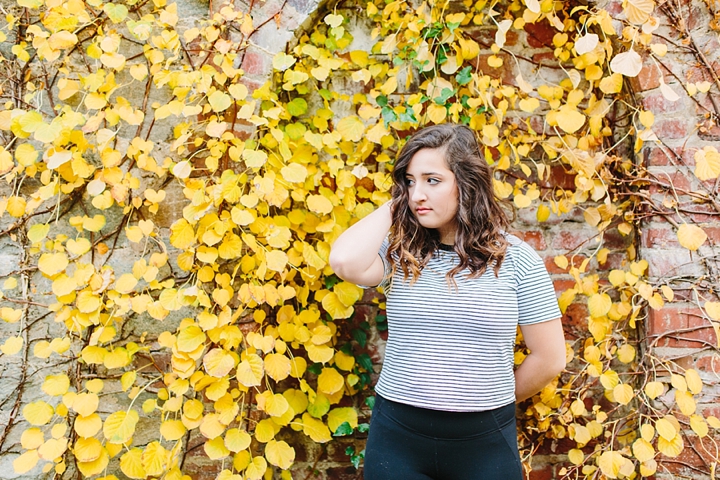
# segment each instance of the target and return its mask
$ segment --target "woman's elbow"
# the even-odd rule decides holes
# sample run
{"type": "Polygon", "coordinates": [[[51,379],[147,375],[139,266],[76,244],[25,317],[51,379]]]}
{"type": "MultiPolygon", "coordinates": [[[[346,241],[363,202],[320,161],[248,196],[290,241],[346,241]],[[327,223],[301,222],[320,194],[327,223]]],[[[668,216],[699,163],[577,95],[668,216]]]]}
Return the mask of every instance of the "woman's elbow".
{"type": "Polygon", "coordinates": [[[335,274],[339,277],[344,279],[347,266],[347,258],[339,252],[335,250],[331,250],[328,260],[329,265],[335,274]]]}

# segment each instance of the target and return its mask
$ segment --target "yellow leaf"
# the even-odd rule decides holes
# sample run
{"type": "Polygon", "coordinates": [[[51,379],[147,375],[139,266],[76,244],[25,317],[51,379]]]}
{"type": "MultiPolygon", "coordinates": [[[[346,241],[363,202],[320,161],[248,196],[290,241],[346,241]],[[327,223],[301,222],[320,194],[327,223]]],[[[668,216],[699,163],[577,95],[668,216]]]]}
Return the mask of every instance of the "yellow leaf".
{"type": "Polygon", "coordinates": [[[264,409],[268,414],[274,417],[278,417],[283,415],[289,409],[289,404],[287,400],[281,394],[277,393],[268,397],[265,404],[264,409]]]}
{"type": "Polygon", "coordinates": [[[120,469],[126,476],[132,479],[143,479],[147,476],[143,466],[142,459],[143,450],[139,448],[133,448],[121,456],[120,461],[120,469]]]}
{"type": "Polygon", "coordinates": [[[610,310],[612,306],[612,298],[607,294],[604,293],[600,294],[593,294],[588,300],[588,306],[589,312],[592,317],[598,318],[607,315],[610,310]]]}
{"type": "Polygon", "coordinates": [[[214,348],[205,354],[203,358],[203,364],[206,372],[213,377],[220,378],[226,376],[235,366],[235,358],[227,351],[221,348],[214,348]]]}
{"type": "Polygon", "coordinates": [[[44,239],[47,235],[50,229],[50,224],[35,224],[28,230],[27,235],[28,239],[34,244],[44,239]]]}
{"type": "Polygon", "coordinates": [[[671,440],[677,436],[678,436],[678,432],[672,422],[665,418],[661,418],[656,422],[655,427],[659,435],[666,440],[671,440]]]}
{"type": "Polygon", "coordinates": [[[157,440],[147,444],[143,450],[142,461],[145,472],[147,476],[160,476],[165,471],[166,467],[168,452],[157,440]]]}
{"type": "Polygon", "coordinates": [[[70,384],[69,378],[64,374],[60,374],[56,375],[51,375],[47,376],[42,386],[42,390],[47,394],[53,396],[64,395],[68,391],[70,384]]]}
{"type": "Polygon", "coordinates": [[[73,452],[78,461],[83,462],[92,462],[100,457],[102,450],[102,444],[95,438],[79,438],[75,443],[73,447],[73,452]]]}
{"type": "Polygon", "coordinates": [[[177,337],[176,345],[178,350],[182,352],[191,352],[197,349],[200,345],[204,343],[206,339],[206,335],[198,325],[190,325],[180,331],[177,337]]]}
{"type": "Polygon", "coordinates": [[[609,76],[602,79],[599,86],[603,93],[608,94],[618,93],[622,90],[623,82],[623,76],[619,73],[614,73],[609,76]]]}
{"type": "Polygon", "coordinates": [[[537,214],[536,215],[538,222],[544,222],[548,220],[550,216],[551,211],[550,210],[546,205],[542,204],[538,206],[537,214]]]}
{"type": "Polygon", "coordinates": [[[346,306],[351,306],[355,304],[362,297],[364,290],[356,285],[349,282],[344,282],[344,281],[337,284],[333,287],[333,291],[337,294],[338,299],[346,306]]]}
{"type": "Polygon", "coordinates": [[[40,256],[38,263],[38,269],[44,274],[49,277],[51,277],[65,270],[68,265],[68,261],[67,256],[63,253],[57,252],[59,253],[46,253],[40,256]]]}
{"type": "Polygon", "coordinates": [[[351,428],[357,428],[358,420],[357,411],[352,407],[339,407],[331,410],[328,414],[327,420],[328,426],[331,432],[336,432],[340,425],[346,422],[350,425],[351,428]]]}
{"type": "Polygon", "coordinates": [[[624,12],[629,22],[638,25],[645,23],[650,17],[654,9],[655,5],[653,0],[628,0],[624,5],[624,12]]]}
{"type": "Polygon", "coordinates": [[[707,423],[704,418],[700,415],[694,414],[690,416],[690,425],[693,431],[701,438],[705,437],[709,433],[709,429],[707,423]]]}
{"type": "Polygon", "coordinates": [[[96,295],[90,290],[84,290],[79,293],[76,300],[76,304],[79,311],[83,313],[92,313],[96,311],[101,307],[102,303],[100,297],[96,295]]]}
{"type": "Polygon", "coordinates": [[[598,458],[597,462],[603,474],[610,478],[614,479],[618,477],[621,468],[625,462],[624,457],[619,452],[613,451],[606,451],[598,458]]]}
{"type": "Polygon", "coordinates": [[[39,447],[38,451],[39,457],[45,460],[52,461],[63,455],[67,448],[68,439],[64,438],[58,439],[52,438],[47,440],[43,445],[39,447]]]}
{"type": "Polygon", "coordinates": [[[571,449],[568,453],[568,460],[575,465],[580,465],[583,463],[585,456],[582,450],[576,449],[571,449]]]}
{"type": "Polygon", "coordinates": [[[688,416],[694,414],[696,411],[696,403],[691,393],[686,391],[675,390],[675,399],[678,406],[683,414],[688,416]]]}
{"type": "Polygon", "coordinates": [[[300,183],[304,182],[308,174],[307,168],[301,164],[295,162],[291,162],[286,166],[281,169],[281,174],[286,181],[293,183],[300,183]]]}
{"type": "Polygon", "coordinates": [[[628,77],[636,77],[640,72],[642,68],[642,60],[638,53],[631,49],[632,50],[618,54],[611,60],[610,65],[611,70],[615,73],[624,75],[628,77]]]}
{"type": "Polygon", "coordinates": [[[687,369],[685,373],[685,377],[687,385],[691,393],[696,395],[702,392],[703,386],[703,382],[699,374],[696,370],[692,369],[687,369]]]}
{"type": "Polygon", "coordinates": [[[110,443],[123,444],[129,441],[135,431],[135,427],[139,419],[138,413],[133,409],[128,411],[120,411],[110,414],[105,421],[103,428],[103,432],[104,436],[110,443]]]}
{"type": "Polygon", "coordinates": [[[273,380],[278,381],[283,380],[289,376],[291,369],[291,361],[287,356],[275,353],[267,354],[264,359],[265,370],[268,376],[270,376],[273,380]]]}
{"type": "Polygon", "coordinates": [[[572,134],[581,128],[585,124],[586,117],[575,108],[568,105],[562,106],[557,117],[558,125],[566,132],[572,134]]]}
{"type": "Polygon", "coordinates": [[[272,64],[274,69],[279,71],[283,71],[287,69],[292,66],[296,62],[295,58],[290,55],[286,54],[283,52],[278,52],[273,58],[272,64]]]}
{"type": "Polygon", "coordinates": [[[250,435],[244,430],[240,430],[236,428],[228,429],[225,434],[224,441],[225,446],[231,451],[235,453],[239,452],[248,448],[252,440],[250,435]]]}
{"type": "Polygon", "coordinates": [[[75,240],[73,239],[67,240],[66,247],[68,251],[74,255],[78,256],[82,255],[90,250],[91,246],[90,242],[85,238],[79,238],[75,240]]]}
{"type": "Polygon", "coordinates": [[[707,314],[714,320],[720,321],[720,302],[707,301],[703,305],[707,314]]]}
{"type": "Polygon", "coordinates": [[[332,395],[344,387],[344,378],[335,368],[324,368],[318,377],[318,390],[329,395],[332,395]]]}
{"type": "Polygon", "coordinates": [[[28,472],[33,469],[39,460],[39,455],[37,450],[28,450],[13,460],[13,468],[16,474],[24,474],[28,472]]]}
{"type": "Polygon", "coordinates": [[[18,353],[22,348],[24,342],[22,337],[18,336],[11,336],[5,340],[2,346],[0,346],[0,350],[3,354],[8,355],[14,355],[18,353]]]}
{"type": "Polygon", "coordinates": [[[681,435],[676,435],[673,439],[669,440],[661,436],[658,440],[657,445],[660,452],[669,457],[674,458],[680,455],[684,447],[683,443],[684,443],[681,435]]]}
{"type": "Polygon", "coordinates": [[[74,424],[74,430],[82,437],[91,437],[97,434],[97,433],[102,427],[102,421],[100,417],[96,412],[91,415],[86,417],[79,415],[76,418],[74,424]]]}
{"type": "Polygon", "coordinates": [[[264,476],[267,469],[267,462],[264,457],[254,457],[250,463],[247,467],[245,471],[245,476],[247,480],[260,480],[264,476]]]}
{"type": "Polygon", "coordinates": [[[342,118],[336,125],[336,129],[341,135],[343,140],[354,142],[360,142],[365,132],[365,126],[361,119],[354,115],[353,115],[342,118]]]}
{"type": "Polygon", "coordinates": [[[519,101],[519,106],[521,110],[527,113],[533,113],[536,109],[540,107],[540,103],[538,99],[533,97],[528,97],[523,99],[519,101]]]}
{"type": "Polygon", "coordinates": [[[633,453],[636,458],[641,462],[645,462],[655,457],[655,451],[651,443],[642,438],[635,440],[632,446],[633,453]]]}
{"type": "Polygon", "coordinates": [[[711,415],[706,418],[707,421],[710,425],[711,426],[716,429],[720,429],[720,420],[714,416],[711,415]]]}
{"type": "Polygon", "coordinates": [[[278,272],[282,272],[285,268],[288,262],[288,257],[286,253],[280,250],[272,250],[266,254],[267,269],[278,272]]]}
{"type": "Polygon", "coordinates": [[[37,448],[44,443],[44,436],[42,430],[38,428],[28,428],[22,433],[21,438],[21,444],[24,449],[28,450],[37,448]]]}
{"type": "Polygon", "coordinates": [[[277,466],[284,470],[288,469],[293,464],[295,457],[295,452],[293,448],[288,445],[285,441],[270,440],[265,447],[265,456],[270,464],[277,466]]]}
{"type": "Polygon", "coordinates": [[[221,112],[229,108],[233,101],[231,97],[227,94],[221,91],[216,90],[208,97],[208,101],[213,111],[217,112],[221,112]]]}
{"type": "Polygon", "coordinates": [[[698,226],[690,224],[682,224],[677,231],[678,240],[681,245],[686,248],[693,251],[697,250],[707,239],[706,233],[698,226]]]}
{"type": "Polygon", "coordinates": [[[330,200],[325,197],[321,195],[310,195],[306,198],[306,202],[309,210],[316,213],[323,215],[328,214],[333,210],[333,206],[330,200]]]}
{"type": "Polygon", "coordinates": [[[46,425],[54,415],[53,407],[41,400],[26,405],[23,409],[23,417],[32,425],[39,426],[46,425]]]}
{"type": "Polygon", "coordinates": [[[628,344],[626,344],[621,347],[617,350],[618,359],[622,362],[627,364],[631,362],[635,359],[636,351],[634,347],[628,344]]]}
{"type": "Polygon", "coordinates": [[[702,149],[696,151],[694,155],[695,165],[695,175],[701,180],[711,180],[720,176],[720,154],[714,146],[706,146],[702,149]]]}
{"type": "Polygon", "coordinates": [[[255,439],[261,443],[265,443],[271,440],[276,435],[278,427],[272,419],[267,418],[262,420],[256,425],[254,435],[255,433],[255,439]]]}
{"type": "Polygon", "coordinates": [[[656,398],[664,392],[664,387],[662,383],[654,381],[647,384],[644,389],[646,394],[649,398],[654,400],[656,398]]]}
{"type": "Polygon", "coordinates": [[[333,319],[340,319],[349,318],[352,314],[354,310],[351,306],[347,306],[342,303],[335,291],[323,296],[322,303],[323,308],[331,315],[333,319]]]}
{"type": "Polygon", "coordinates": [[[86,417],[94,413],[97,409],[99,405],[99,397],[94,393],[81,393],[75,397],[72,406],[73,410],[77,412],[80,415],[86,417]]]}
{"type": "Polygon", "coordinates": [[[631,385],[626,384],[618,384],[613,390],[613,396],[617,402],[623,405],[627,405],[631,401],[634,396],[634,392],[631,385]]]}
{"type": "Polygon", "coordinates": [[[263,361],[257,354],[248,354],[245,359],[240,362],[237,371],[237,378],[238,382],[247,387],[256,386],[260,385],[264,373],[263,370],[263,361]]]}
{"type": "Polygon", "coordinates": [[[182,421],[178,420],[167,420],[161,423],[160,432],[164,439],[171,441],[179,440],[186,433],[186,429],[182,421]]]}
{"type": "Polygon", "coordinates": [[[321,421],[312,417],[309,413],[304,413],[302,417],[303,432],[307,435],[314,441],[318,443],[325,443],[331,440],[331,433],[327,426],[321,421]]]}
{"type": "Polygon", "coordinates": [[[204,445],[204,450],[208,457],[212,460],[217,460],[226,457],[230,454],[230,451],[225,447],[223,439],[221,436],[216,437],[216,438],[206,441],[204,445]]]}
{"type": "Polygon", "coordinates": [[[447,116],[447,108],[443,105],[438,105],[434,103],[430,103],[427,108],[427,115],[430,120],[435,124],[439,124],[444,122],[447,116]]]}

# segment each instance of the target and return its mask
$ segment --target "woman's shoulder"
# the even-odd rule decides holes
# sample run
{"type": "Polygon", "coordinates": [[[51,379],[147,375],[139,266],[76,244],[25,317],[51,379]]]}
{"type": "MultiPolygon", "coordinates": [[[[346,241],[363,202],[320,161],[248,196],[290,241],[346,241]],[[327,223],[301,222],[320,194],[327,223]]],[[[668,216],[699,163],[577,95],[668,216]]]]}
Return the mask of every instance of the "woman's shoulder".
{"type": "Polygon", "coordinates": [[[530,257],[537,257],[538,255],[534,248],[518,236],[504,231],[503,235],[508,242],[507,255],[511,257],[527,258],[530,257]]]}

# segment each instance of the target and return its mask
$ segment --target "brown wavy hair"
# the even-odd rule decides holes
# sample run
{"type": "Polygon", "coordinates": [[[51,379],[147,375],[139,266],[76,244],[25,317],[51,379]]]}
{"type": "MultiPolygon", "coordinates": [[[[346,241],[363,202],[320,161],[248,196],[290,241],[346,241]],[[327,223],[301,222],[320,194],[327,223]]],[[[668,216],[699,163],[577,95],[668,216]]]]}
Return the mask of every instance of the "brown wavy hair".
{"type": "Polygon", "coordinates": [[[440,247],[439,231],[421,226],[410,208],[406,171],[414,155],[422,149],[441,149],[448,168],[453,172],[458,190],[458,209],[455,219],[457,226],[454,248],[459,257],[459,263],[446,274],[449,285],[455,285],[454,276],[463,270],[468,268],[471,277],[479,277],[491,264],[497,277],[509,243],[503,233],[509,228],[510,220],[494,193],[492,170],[481,154],[475,133],[467,126],[447,123],[423,128],[410,138],[399,153],[393,169],[392,206],[392,221],[387,258],[395,272],[399,264],[406,280],[412,275],[412,284],[419,278],[421,271],[440,247]]]}

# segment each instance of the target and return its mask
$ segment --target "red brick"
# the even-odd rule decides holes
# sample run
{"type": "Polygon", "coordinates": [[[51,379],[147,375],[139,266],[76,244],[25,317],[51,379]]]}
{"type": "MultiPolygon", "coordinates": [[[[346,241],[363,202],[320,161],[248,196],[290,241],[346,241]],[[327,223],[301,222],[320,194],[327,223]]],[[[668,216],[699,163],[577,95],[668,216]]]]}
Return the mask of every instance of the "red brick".
{"type": "Polygon", "coordinates": [[[577,249],[579,246],[587,244],[590,238],[593,237],[593,233],[581,230],[579,231],[560,231],[554,236],[551,242],[551,247],[556,250],[565,251],[571,251],[577,249]]]}
{"type": "MultiPolygon", "coordinates": [[[[486,27],[484,28],[475,28],[468,30],[464,30],[467,34],[485,48],[489,48],[495,41],[495,35],[497,31],[497,27],[486,27]]],[[[513,46],[517,44],[519,38],[517,32],[511,29],[512,30],[507,31],[506,36],[505,46],[513,46]]]]}
{"type": "Polygon", "coordinates": [[[621,253],[608,253],[605,263],[599,263],[598,261],[597,269],[601,271],[607,271],[615,269],[620,269],[625,267],[627,263],[627,256],[625,252],[621,253]]]}
{"type": "Polygon", "coordinates": [[[660,92],[650,94],[644,98],[642,102],[645,109],[654,113],[655,115],[665,113],[674,113],[684,106],[680,100],[672,102],[666,99],[660,92]]]}
{"type": "Polygon", "coordinates": [[[583,328],[587,326],[587,321],[589,314],[587,306],[585,304],[577,303],[573,303],[568,306],[562,318],[562,322],[564,326],[570,326],[583,328]]]}
{"type": "Polygon", "coordinates": [[[651,345],[680,348],[701,348],[708,344],[717,345],[717,340],[713,328],[702,316],[701,311],[696,307],[667,305],[660,310],[650,310],[648,318],[648,340],[651,345]]]}
{"type": "Polygon", "coordinates": [[[555,477],[555,468],[551,465],[545,465],[547,466],[533,468],[525,478],[528,480],[553,480],[555,477]]]}
{"type": "Polygon", "coordinates": [[[716,141],[720,140],[720,127],[711,120],[709,119],[706,121],[701,123],[700,127],[698,131],[698,135],[701,139],[709,141],[716,141]]]}
{"type": "Polygon", "coordinates": [[[576,286],[576,282],[573,280],[558,280],[553,280],[553,284],[555,291],[559,294],[576,286]]]}
{"type": "Polygon", "coordinates": [[[554,36],[558,32],[545,18],[542,21],[533,23],[526,23],[524,29],[527,34],[527,43],[532,48],[541,48],[545,47],[555,49],[552,41],[554,36]]]}
{"type": "Polygon", "coordinates": [[[685,139],[688,135],[688,124],[687,120],[681,119],[669,119],[655,124],[653,129],[659,139],[663,140],[668,139],[685,139]]]}
{"type": "Polygon", "coordinates": [[[501,77],[502,82],[505,84],[511,84],[515,83],[513,69],[514,71],[514,61],[511,55],[504,53],[499,53],[495,55],[503,59],[503,65],[498,68],[493,68],[488,65],[488,58],[493,54],[481,54],[473,60],[470,60],[475,63],[475,68],[494,78],[501,77]]]}
{"type": "Polygon", "coordinates": [[[241,68],[246,74],[255,75],[265,75],[268,71],[269,63],[265,54],[253,51],[245,52],[242,63],[241,68]]]}
{"type": "Polygon", "coordinates": [[[645,91],[654,89],[660,87],[660,77],[661,73],[658,66],[654,64],[645,64],[634,81],[636,87],[638,91],[645,91]]]}
{"type": "Polygon", "coordinates": [[[543,234],[542,230],[534,230],[530,231],[525,231],[520,234],[521,238],[536,250],[542,251],[546,249],[547,247],[543,234]]]}
{"type": "Polygon", "coordinates": [[[533,55],[532,60],[539,65],[553,65],[557,64],[557,60],[553,52],[540,52],[542,53],[537,53],[533,55]]]}
{"type": "Polygon", "coordinates": [[[654,194],[666,192],[672,192],[676,190],[688,191],[691,187],[690,179],[682,172],[677,171],[669,172],[662,172],[655,171],[649,172],[649,176],[654,177],[654,181],[650,185],[650,193],[654,194]]]}
{"type": "Polygon", "coordinates": [[[698,358],[695,362],[695,367],[699,370],[705,372],[712,373],[716,375],[720,372],[720,358],[714,352],[712,354],[698,358]]]}
{"type": "Polygon", "coordinates": [[[575,190],[575,180],[576,174],[571,172],[562,165],[553,165],[550,170],[550,174],[548,179],[541,182],[540,186],[544,188],[553,188],[557,187],[573,191],[575,190]]]}
{"type": "Polygon", "coordinates": [[[345,467],[341,467],[327,468],[325,471],[325,478],[328,480],[363,480],[363,469],[361,468],[356,470],[352,465],[345,467]]]}
{"type": "Polygon", "coordinates": [[[668,228],[646,228],[641,230],[641,245],[645,248],[671,248],[678,247],[679,243],[676,232],[672,229],[668,228]]]}
{"type": "Polygon", "coordinates": [[[621,1],[611,1],[604,7],[612,17],[614,17],[618,16],[623,12],[624,8],[621,1]]]}

